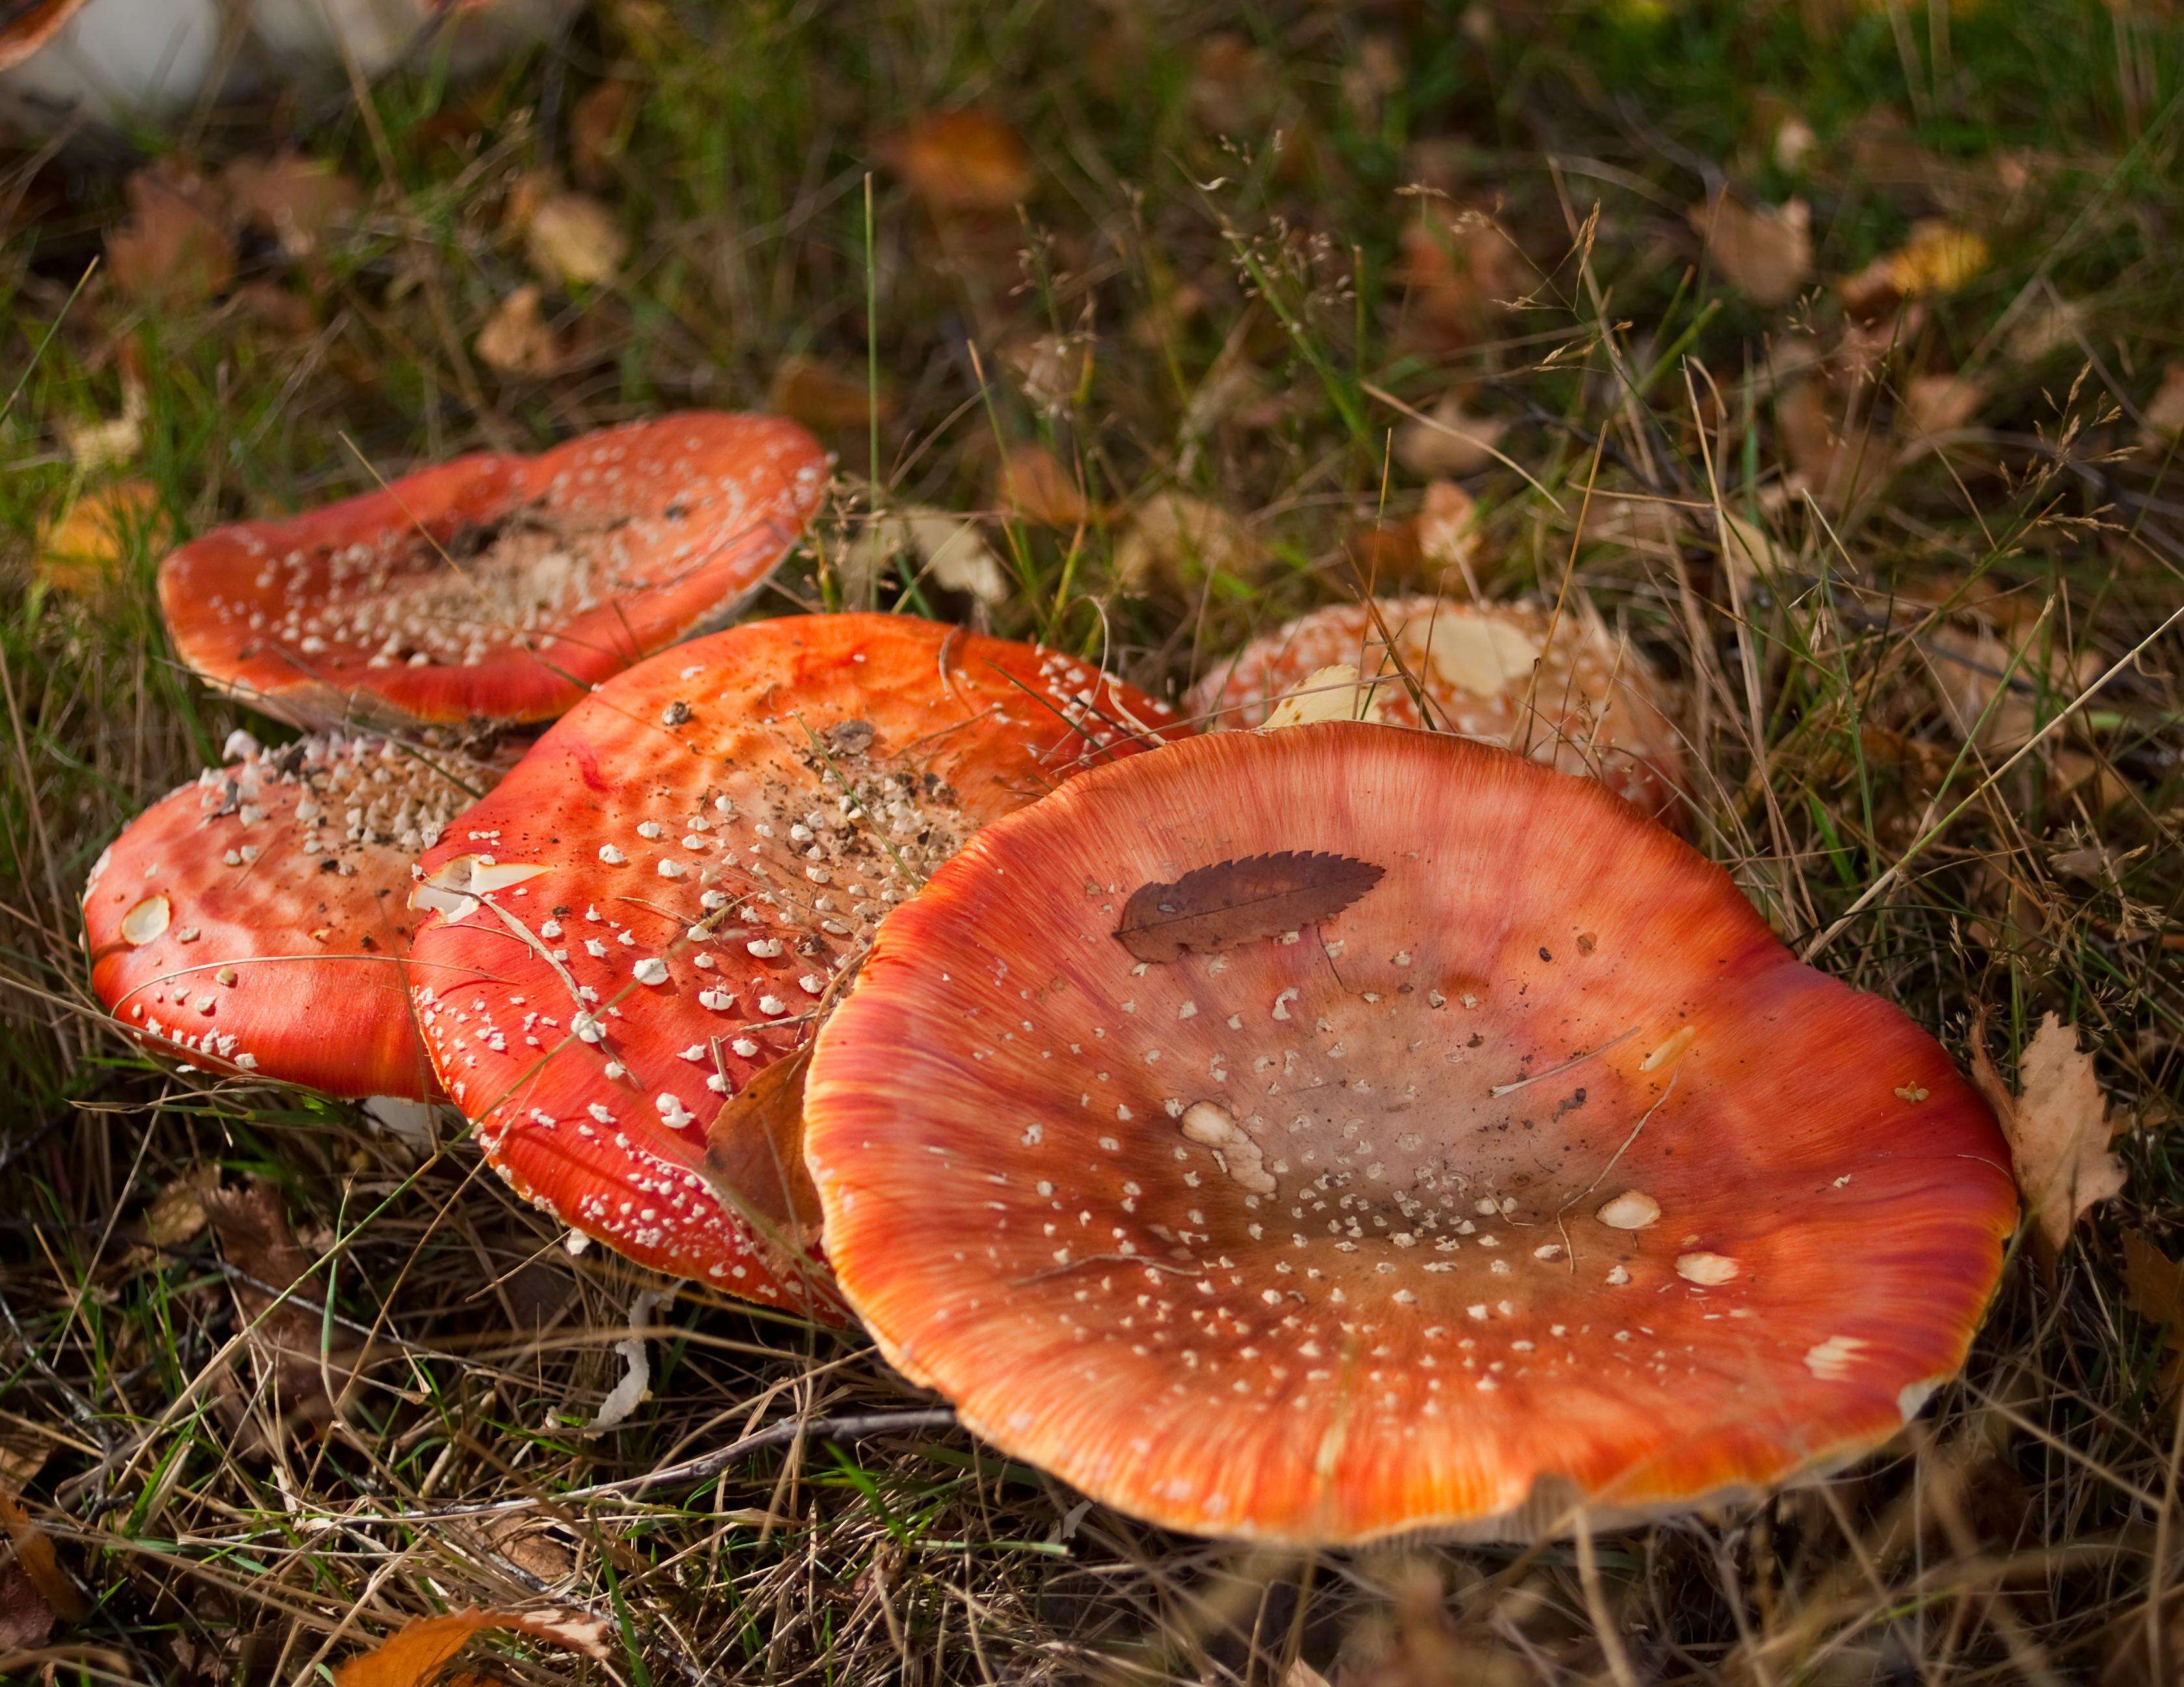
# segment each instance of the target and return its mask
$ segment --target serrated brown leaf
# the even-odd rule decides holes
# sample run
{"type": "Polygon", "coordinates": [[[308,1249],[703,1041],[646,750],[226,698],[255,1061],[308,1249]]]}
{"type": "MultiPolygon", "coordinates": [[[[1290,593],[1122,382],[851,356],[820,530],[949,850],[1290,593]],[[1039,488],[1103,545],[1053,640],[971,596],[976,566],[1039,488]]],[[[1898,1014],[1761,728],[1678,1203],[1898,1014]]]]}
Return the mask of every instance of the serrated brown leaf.
{"type": "Polygon", "coordinates": [[[1209,953],[1291,932],[1338,914],[1374,887],[1385,869],[1356,858],[1315,852],[1282,852],[1225,861],[1194,870],[1175,882],[1150,882],[1139,888],[1126,905],[1115,935],[1137,960],[1152,962],[1171,962],[1186,952],[1209,953]]]}
{"type": "Polygon", "coordinates": [[[445,1671],[473,1638],[488,1632],[516,1634],[550,1641],[596,1660],[607,1658],[609,1627],[603,1619],[558,1612],[524,1613],[480,1609],[471,1609],[412,1621],[374,1650],[350,1659],[334,1670],[335,1687],[430,1687],[443,1681],[445,1671]]]}
{"type": "Polygon", "coordinates": [[[2111,1129],[2091,1055],[2078,1047],[2077,1030],[2048,1013],[2020,1055],[2016,1094],[2003,1083],[1979,1039],[1974,1043],[1973,1082],[1997,1115],[2012,1155],[2014,1174],[2033,1222],[2035,1242],[2042,1259],[2051,1261],[2059,1255],[2077,1219],[2092,1205],[2120,1192],[2126,1176],[2121,1161],[2108,1151],[2111,1129]]]}

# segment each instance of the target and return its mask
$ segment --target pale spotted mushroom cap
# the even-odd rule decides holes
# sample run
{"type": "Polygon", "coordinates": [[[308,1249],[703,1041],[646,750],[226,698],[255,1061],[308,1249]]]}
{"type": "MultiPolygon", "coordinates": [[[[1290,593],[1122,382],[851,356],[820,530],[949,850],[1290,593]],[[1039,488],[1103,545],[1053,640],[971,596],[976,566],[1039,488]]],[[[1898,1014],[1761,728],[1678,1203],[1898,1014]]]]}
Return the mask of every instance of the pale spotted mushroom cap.
{"type": "Polygon", "coordinates": [[[757,589],[785,554],[822,493],[828,469],[822,448],[802,428],[781,418],[694,412],[604,430],[534,456],[472,455],[417,472],[377,490],[285,520],[242,522],[216,529],[181,547],[161,564],[159,600],[178,654],[206,681],[269,713],[301,724],[546,721],[562,713],[595,683],[733,609],[757,589]]]}
{"type": "Polygon", "coordinates": [[[446,911],[418,934],[420,1014],[436,1067],[495,1166],[519,1193],[640,1263],[712,1283],[747,1298],[827,1311],[808,1256],[817,1217],[794,1140],[715,1143],[715,1164],[743,1167],[726,1207],[706,1183],[707,1124],[773,1065],[802,1048],[880,917],[978,828],[1173,722],[1163,707],[1071,657],[921,620],[857,613],[750,623],[671,650],[611,681],[551,729],[510,776],[426,857],[426,891],[446,911]]]}
{"type": "Polygon", "coordinates": [[[499,777],[499,766],[444,746],[331,734],[265,750],[239,732],[230,743],[231,760],[166,797],[131,823],[92,868],[83,903],[93,988],[120,1026],[150,1046],[198,1067],[295,1083],[338,1096],[431,1100],[439,1093],[413,1020],[409,996],[411,879],[420,855],[499,777]]]}
{"type": "Polygon", "coordinates": [[[1596,1526],[1727,1497],[1840,1462],[1888,1438],[1959,1363],[1997,1280],[2016,1205],[1997,1123],[1940,1048],[1893,1006],[1797,964],[1724,872],[1602,788],[1448,736],[1347,721],[1197,737],[1087,777],[986,830],[885,922],[855,986],[821,1032],[806,1080],[805,1145],[840,1289],[897,1367],[951,1399],[974,1432],[1111,1505],[1166,1527],[1303,1545],[1414,1534],[1518,1539],[1569,1528],[1579,1502],[1596,1526]],[[1204,910],[1256,860],[1253,893],[1214,919],[1248,931],[1272,869],[1320,886],[1287,906],[1301,927],[1150,960],[1117,936],[1145,905],[1204,910]]]}
{"type": "Polygon", "coordinates": [[[1681,742],[1666,710],[1661,682],[1642,654],[1610,632],[1586,605],[1566,605],[1560,617],[1528,604],[1475,604],[1427,595],[1331,605],[1303,615],[1221,660],[1190,693],[1184,712],[1212,729],[1259,726],[1281,699],[1295,693],[1326,668],[1348,665],[1366,682],[1371,718],[1404,727],[1424,726],[1523,753],[1563,772],[1592,775],[1656,818],[1671,819],[1685,767],[1681,742]],[[1419,691],[1430,712],[1421,716],[1419,691]]]}

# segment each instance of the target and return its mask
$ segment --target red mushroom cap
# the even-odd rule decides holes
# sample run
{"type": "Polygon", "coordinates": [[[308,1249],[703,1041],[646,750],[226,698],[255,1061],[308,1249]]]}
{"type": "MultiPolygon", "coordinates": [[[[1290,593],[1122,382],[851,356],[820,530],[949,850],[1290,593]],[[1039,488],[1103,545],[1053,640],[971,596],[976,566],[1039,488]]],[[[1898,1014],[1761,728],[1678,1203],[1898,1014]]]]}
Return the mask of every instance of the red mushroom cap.
{"type": "Polygon", "coordinates": [[[42,45],[81,5],[84,0],[16,0],[16,3],[0,7],[0,70],[20,62],[42,45]]]}
{"type": "Polygon", "coordinates": [[[1087,777],[986,830],[884,924],[855,987],[821,1032],[806,1077],[805,1146],[838,1285],[894,1363],[953,1400],[974,1431],[1106,1502],[1165,1526],[1294,1543],[1355,1542],[1415,1531],[1521,1538],[1565,1527],[1580,1502],[1596,1525],[1720,1499],[1841,1460],[1890,1436],[1960,1361],[1996,1282],[2016,1204],[1996,1122],[1937,1045],[1895,1008],[1797,963],[1722,871],[1600,788],[1449,737],[1351,722],[1196,738],[1087,777]]]}
{"type": "Polygon", "coordinates": [[[427,889],[469,899],[418,933],[420,1015],[436,1066],[493,1164],[521,1194],[643,1264],[708,1280],[750,1299],[825,1309],[806,1256],[817,1217],[797,1153],[794,1096],[772,1098],[754,1081],[801,1048],[882,915],[980,827],[1173,721],[1168,710],[1071,657],[919,620],[861,613],[747,624],[669,651],[610,682],[566,717],[426,860],[427,889]],[[707,1184],[707,1122],[719,1112],[730,1127],[712,1146],[712,1168],[742,1211],[726,1211],[707,1184]]]}
{"type": "MultiPolygon", "coordinates": [[[[1559,617],[1529,604],[1474,604],[1427,595],[1328,606],[1299,617],[1221,662],[1191,693],[1185,712],[1215,729],[1261,725],[1280,699],[1340,683],[1326,669],[1347,666],[1367,682],[1368,718],[1412,727],[1424,725],[1523,753],[1563,772],[1595,775],[1647,813],[1666,818],[1685,780],[1685,755],[1658,676],[1641,654],[1611,633],[1588,606],[1566,607],[1559,617]],[[1420,692],[1430,715],[1421,716],[1420,692]]],[[[1355,710],[1328,708],[1323,700],[1320,715],[1358,717],[1355,710]]]]}
{"type": "Polygon", "coordinates": [[[733,608],[760,586],[788,550],[823,491],[827,465],[822,447],[797,425],[778,418],[694,412],[604,430],[533,456],[472,455],[415,473],[378,490],[284,520],[238,523],[208,532],[170,554],[159,575],[161,604],[179,654],[209,683],[271,714],[307,726],[353,719],[408,725],[468,721],[537,721],[560,715],[594,684],[733,608]]]}
{"type": "Polygon", "coordinates": [[[243,736],[242,754],[169,795],[131,824],[92,870],[83,907],[94,989],[123,1027],[150,1045],[213,1070],[246,1072],[346,1097],[437,1098],[438,1089],[413,1020],[409,995],[411,877],[419,855],[498,776],[498,768],[448,749],[399,746],[377,738],[321,737],[265,750],[243,736]]]}

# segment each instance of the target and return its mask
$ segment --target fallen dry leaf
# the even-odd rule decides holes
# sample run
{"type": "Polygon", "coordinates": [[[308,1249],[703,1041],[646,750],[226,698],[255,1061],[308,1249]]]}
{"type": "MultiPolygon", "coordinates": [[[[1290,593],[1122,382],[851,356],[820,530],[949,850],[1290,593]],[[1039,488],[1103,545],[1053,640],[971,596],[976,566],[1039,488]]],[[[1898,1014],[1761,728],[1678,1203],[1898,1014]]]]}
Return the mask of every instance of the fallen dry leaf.
{"type": "Polygon", "coordinates": [[[1915,377],[1906,383],[1902,398],[1903,418],[1915,445],[1925,443],[1930,436],[1950,433],[1964,428],[1978,413],[1986,398],[1986,389],[1980,381],[1958,375],[1936,375],[1915,377]]]}
{"type": "Polygon", "coordinates": [[[1359,668],[1350,663],[1338,663],[1318,669],[1307,676],[1301,686],[1280,697],[1257,730],[1271,731],[1328,720],[1384,722],[1379,689],[1363,685],[1359,668]]]}
{"type": "Polygon", "coordinates": [[[1724,192],[1691,209],[1687,218],[1703,239],[1709,261],[1732,285],[1762,305],[1778,306],[1791,300],[1813,274],[1813,257],[1809,206],[1795,198],[1781,206],[1748,206],[1724,192]]]}
{"type": "Polygon", "coordinates": [[[726,1103],[708,1126],[703,1172],[719,1195],[765,1243],[786,1257],[779,1264],[800,1259],[817,1239],[822,1213],[816,1191],[807,1172],[803,1154],[803,1094],[811,1050],[808,1044],[766,1068],[726,1103]]]}
{"type": "Polygon", "coordinates": [[[488,1633],[515,1634],[547,1640],[599,1662],[607,1659],[610,1627],[606,1621],[577,1613],[550,1611],[531,1613],[472,1609],[412,1621],[372,1651],[348,1660],[334,1670],[334,1687],[434,1687],[471,1640],[488,1633]]]}
{"type": "Polygon", "coordinates": [[[53,587],[81,594],[92,594],[112,584],[119,569],[138,543],[164,531],[165,517],[158,488],[148,481],[132,479],[114,482],[85,493],[42,534],[36,552],[38,576],[53,587]]]}
{"type": "Polygon", "coordinates": [[[849,372],[801,354],[792,354],[777,365],[769,386],[768,408],[818,431],[868,428],[874,419],[884,420],[894,411],[894,399],[883,382],[876,392],[867,370],[849,372]]]}
{"type": "Polygon", "coordinates": [[[2096,654],[2086,651],[2075,660],[2047,634],[2029,629],[2014,642],[1982,626],[1968,630],[1944,621],[1930,628],[1925,635],[1932,682],[1945,719],[1954,732],[1991,754],[2014,750],[2029,741],[2042,723],[2092,677],[2099,665],[2096,654]],[[2046,676],[2044,712],[2041,680],[2044,663],[2046,676]]]}
{"type": "Polygon", "coordinates": [[[204,1230],[209,1219],[205,1200],[218,1186],[220,1174],[217,1165],[201,1165],[167,1184],[146,1207],[141,1230],[148,1242],[161,1249],[176,1248],[204,1230]]]}
{"type": "Polygon", "coordinates": [[[1286,934],[1336,915],[1373,888],[1384,874],[1384,868],[1355,858],[1317,852],[1281,852],[1220,862],[1189,871],[1176,882],[1150,882],[1138,888],[1126,904],[1114,935],[1134,958],[1147,962],[1172,962],[1186,952],[1212,953],[1259,939],[1286,934]]]}
{"type": "Polygon", "coordinates": [[[81,1622],[89,1607],[61,1565],[52,1540],[29,1516],[11,1489],[0,1484],[0,1529],[3,1529],[13,1550],[13,1567],[28,1578],[43,1605],[59,1622],[81,1622]]]}
{"type": "Polygon", "coordinates": [[[1783,454],[1794,472],[1794,483],[1828,507],[1841,507],[1855,496],[1873,491],[1894,463],[1894,452],[1877,440],[1862,419],[1847,415],[1822,381],[1814,377],[1799,380],[1786,390],[1777,400],[1776,419],[1783,454]]]}
{"type": "Polygon", "coordinates": [[[999,117],[979,109],[926,114],[878,144],[878,156],[929,209],[940,213],[1006,211],[1029,197],[1035,184],[1030,157],[1017,131],[999,117]]]}
{"type": "Polygon", "coordinates": [[[554,191],[539,198],[531,210],[524,231],[526,255],[535,272],[546,281],[562,285],[599,286],[612,279],[620,270],[629,250],[629,240],[613,209],[588,193],[554,191]]]}
{"type": "Polygon", "coordinates": [[[1479,555],[1483,538],[1478,504],[1468,491],[1449,481],[1437,479],[1426,487],[1415,526],[1421,560],[1435,568],[1454,567],[1468,577],[1469,569],[1479,555]]]}
{"type": "Polygon", "coordinates": [[[2160,386],[2144,408],[2143,415],[2150,433],[2167,438],[2184,432],[2184,362],[2172,361],[2164,366],[2160,386]]]}
{"type": "Polygon", "coordinates": [[[990,608],[1006,602],[1010,594],[1010,576],[976,525],[966,517],[926,506],[906,506],[878,515],[862,523],[832,559],[846,602],[866,603],[874,585],[899,556],[915,560],[914,577],[918,582],[965,593],[990,608]]]}
{"type": "Polygon", "coordinates": [[[1914,224],[1903,246],[1880,257],[1840,285],[1846,308],[1857,316],[1869,318],[1884,314],[1905,299],[1956,292],[1985,270],[1992,255],[1985,237],[1941,219],[1926,219],[1914,224]]]}
{"type": "Polygon", "coordinates": [[[253,1397],[226,1374],[220,1380],[220,1401],[231,1423],[245,1436],[247,1447],[263,1439],[264,1417],[287,1429],[321,1426],[338,1416],[373,1358],[372,1349],[338,1325],[322,1328],[321,1317],[281,1294],[304,1280],[313,1261],[292,1233],[284,1199],[275,1184],[256,1178],[240,1189],[211,1189],[201,1199],[223,1257],[241,1277],[231,1283],[259,1386],[253,1397]]]}
{"type": "Polygon", "coordinates": [[[270,235],[290,258],[301,258],[317,251],[327,232],[354,214],[365,197],[358,185],[330,164],[288,151],[269,158],[235,159],[222,174],[233,214],[245,225],[270,235]]]}
{"type": "Polygon", "coordinates": [[[234,278],[237,255],[229,231],[217,214],[217,200],[203,177],[181,165],[165,162],[134,171],[125,186],[131,214],[106,239],[106,268],[116,287],[139,303],[174,308],[200,303],[225,289],[234,278]]]}
{"type": "Polygon", "coordinates": [[[2124,1283],[2131,1306],[2159,1328],[2166,1353],[2157,1383],[2164,1395],[2175,1395],[2184,1384],[2184,1265],[2166,1256],[2146,1235],[2135,1229],[2126,1229],[2121,1239],[2124,1263],[2124,1283]]]}
{"type": "Polygon", "coordinates": [[[508,293],[478,333],[473,346],[481,362],[504,375],[537,376],[550,374],[564,362],[567,349],[544,314],[543,291],[527,284],[508,293]]]}
{"type": "Polygon", "coordinates": [[[1394,275],[1411,303],[1413,332],[1431,344],[1451,349],[1470,344],[1481,335],[1491,316],[1522,291],[1529,271],[1516,246],[1487,212],[1436,199],[1427,202],[1401,232],[1401,259],[1394,275]]]}
{"type": "Polygon", "coordinates": [[[1143,592],[1159,582],[1187,581],[1220,572],[1247,577],[1256,574],[1263,554],[1240,520],[1224,509],[1189,493],[1171,491],[1156,494],[1132,514],[1117,544],[1114,560],[1115,576],[1127,589],[1143,592]]]}
{"type": "Polygon", "coordinates": [[[619,74],[595,86],[575,102],[570,125],[571,169],[577,181],[594,189],[606,186],[612,180],[614,163],[621,155],[643,94],[639,82],[631,77],[619,74]]]}
{"type": "Polygon", "coordinates": [[[0,1656],[20,1650],[28,1650],[43,1645],[51,1636],[58,1619],[29,1575],[16,1563],[0,1564],[0,1656]]]}
{"type": "Polygon", "coordinates": [[[2059,1253],[2077,1219],[2092,1205],[2120,1192],[2126,1177],[2122,1162],[2108,1150],[2111,1130],[2092,1057],[2079,1048],[2077,1029],[2048,1013],[2020,1056],[2017,1093],[2013,1095],[1993,1066],[1981,1038],[1974,1040],[1973,1082],[1997,1114],[2012,1155],[2014,1173],[2033,1222],[2035,1243],[2044,1259],[2052,1261],[2059,1253]]]}
{"type": "Polygon", "coordinates": [[[1780,577],[1789,572],[1792,557],[1754,521],[1723,508],[1716,512],[1721,527],[1720,552],[1723,565],[1741,586],[1747,586],[1762,575],[1780,577]]]}
{"type": "Polygon", "coordinates": [[[1464,409],[1462,393],[1451,388],[1422,418],[1407,419],[1395,430],[1392,450],[1396,462],[1413,476],[1427,479],[1461,478],[1480,471],[1495,460],[1494,452],[1507,429],[1507,423],[1497,418],[1471,415],[1464,409]]]}
{"type": "Polygon", "coordinates": [[[1072,471],[1043,446],[1025,443],[1008,448],[995,471],[994,501],[1000,508],[1023,519],[1057,527],[1073,527],[1092,521],[1097,513],[1072,471]]]}

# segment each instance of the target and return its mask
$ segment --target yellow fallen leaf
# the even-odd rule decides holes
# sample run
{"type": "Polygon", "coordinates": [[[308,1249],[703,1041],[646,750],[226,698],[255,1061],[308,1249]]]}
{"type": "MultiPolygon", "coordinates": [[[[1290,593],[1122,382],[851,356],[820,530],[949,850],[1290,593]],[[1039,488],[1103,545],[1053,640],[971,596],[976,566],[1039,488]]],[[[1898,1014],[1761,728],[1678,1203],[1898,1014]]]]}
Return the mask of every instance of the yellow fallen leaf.
{"type": "Polygon", "coordinates": [[[92,593],[109,584],[136,542],[161,529],[164,518],[158,488],[147,480],[133,479],[114,482],[86,493],[45,530],[38,546],[37,564],[40,577],[54,588],[81,593],[92,593]]]}
{"type": "Polygon", "coordinates": [[[1997,1114],[2011,1152],[2014,1176],[2033,1222],[2035,1242],[2043,1259],[2051,1261],[2059,1255],[2077,1219],[2092,1205],[2120,1192],[2126,1178],[2123,1163],[2108,1150],[2111,1128],[2091,1055],[2079,1048],[2077,1032],[2049,1012],[2020,1054],[2016,1094],[2003,1083],[1979,1039],[1974,1044],[1973,1082],[1997,1114]]]}
{"type": "Polygon", "coordinates": [[[1959,289],[1986,268],[1991,253],[1983,237],[1940,219],[1926,219],[1914,225],[1905,243],[1885,259],[1891,281],[1904,296],[1953,292],[1959,289]]]}
{"type": "Polygon", "coordinates": [[[1792,299],[1814,272],[1809,208],[1802,199],[1792,199],[1781,206],[1748,206],[1723,192],[1690,209],[1688,219],[1703,238],[1708,256],[1716,269],[1734,286],[1762,305],[1778,306],[1792,299]]]}
{"type": "Polygon", "coordinates": [[[607,1659],[609,1625],[602,1619],[556,1612],[530,1613],[471,1609],[410,1622],[374,1650],[350,1659],[334,1670],[335,1687],[432,1687],[471,1640],[484,1633],[504,1633],[548,1640],[598,1661],[607,1659]]]}

